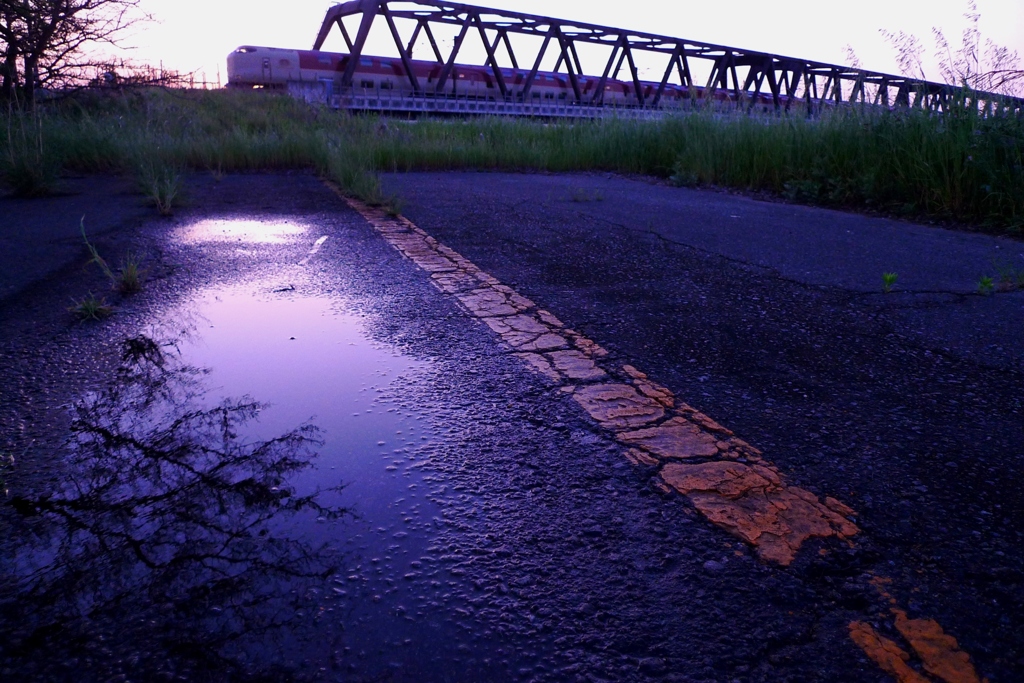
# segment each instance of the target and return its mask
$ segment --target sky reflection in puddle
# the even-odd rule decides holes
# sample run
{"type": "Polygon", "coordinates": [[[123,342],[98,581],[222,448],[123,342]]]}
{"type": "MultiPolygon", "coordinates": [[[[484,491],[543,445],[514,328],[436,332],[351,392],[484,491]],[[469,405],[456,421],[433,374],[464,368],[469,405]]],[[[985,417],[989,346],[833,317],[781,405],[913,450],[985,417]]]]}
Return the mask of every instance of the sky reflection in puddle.
{"type": "Polygon", "coordinates": [[[192,223],[181,229],[177,237],[186,243],[223,242],[245,244],[284,244],[307,232],[309,227],[301,223],[284,220],[269,221],[229,219],[208,219],[192,223]]]}
{"type": "Polygon", "coordinates": [[[123,366],[108,389],[85,394],[74,404],[65,484],[59,491],[11,501],[19,531],[8,534],[13,550],[0,560],[0,609],[0,664],[26,680],[73,680],[78,660],[102,642],[111,656],[92,659],[88,670],[104,680],[116,678],[131,660],[136,673],[216,671],[309,661],[343,668],[342,679],[390,672],[408,680],[427,680],[448,659],[456,634],[423,604],[439,597],[438,568],[420,569],[440,513],[420,475],[418,446],[431,443],[429,420],[401,403],[401,384],[425,366],[368,337],[362,317],[340,309],[341,299],[309,296],[262,282],[201,292],[194,303],[166,312],[158,325],[122,343],[123,366]],[[406,617],[419,601],[416,620],[406,617]],[[268,620],[281,625],[264,633],[268,620]],[[355,514],[337,517],[341,506],[355,514]]]}
{"type": "Polygon", "coordinates": [[[248,395],[270,404],[253,427],[252,437],[264,439],[308,421],[319,427],[324,444],[319,450],[316,469],[295,482],[301,492],[338,483],[339,478],[347,485],[341,500],[361,517],[377,526],[393,522],[399,513],[392,510],[395,497],[405,497],[410,482],[400,483],[395,478],[411,479],[411,473],[404,469],[410,449],[430,438],[422,416],[381,401],[383,388],[417,371],[421,364],[367,338],[362,320],[356,315],[333,310],[330,299],[304,296],[292,291],[275,292],[270,284],[216,290],[203,296],[195,310],[198,327],[195,340],[182,346],[182,354],[190,364],[211,369],[208,381],[213,394],[226,397],[248,395]]]}
{"type": "Polygon", "coordinates": [[[309,628],[307,615],[322,607],[322,577],[339,571],[339,554],[320,542],[276,532],[290,521],[308,524],[339,519],[340,511],[320,504],[316,496],[301,496],[290,481],[298,473],[309,471],[320,442],[318,429],[308,423],[261,440],[248,437],[247,426],[257,422],[263,406],[249,398],[211,397],[206,388],[207,373],[180,360],[178,339],[137,335],[119,343],[121,362],[109,385],[80,397],[70,408],[69,433],[52,486],[18,491],[7,500],[0,525],[0,666],[13,681],[193,679],[187,672],[203,670],[215,680],[227,680],[227,672],[257,669],[281,658],[282,648],[269,634],[274,629],[296,633],[309,628]]]}
{"type": "Polygon", "coordinates": [[[426,409],[417,410],[383,395],[401,396],[400,386],[425,366],[367,337],[364,321],[356,314],[337,310],[337,303],[323,297],[310,297],[266,283],[209,291],[196,307],[197,338],[181,348],[188,363],[211,369],[208,381],[213,394],[227,397],[247,394],[270,404],[252,428],[251,438],[266,439],[308,421],[315,425],[323,442],[313,469],[300,473],[292,480],[301,495],[344,482],[345,488],[324,498],[326,504],[347,506],[357,518],[310,528],[307,520],[291,519],[287,531],[311,540],[335,543],[344,553],[343,568],[327,589],[340,601],[347,673],[375,676],[386,670],[398,680],[432,680],[451,663],[463,638],[444,614],[428,609],[449,587],[438,580],[442,571],[428,549],[442,515],[420,473],[417,449],[433,439],[426,409]]]}

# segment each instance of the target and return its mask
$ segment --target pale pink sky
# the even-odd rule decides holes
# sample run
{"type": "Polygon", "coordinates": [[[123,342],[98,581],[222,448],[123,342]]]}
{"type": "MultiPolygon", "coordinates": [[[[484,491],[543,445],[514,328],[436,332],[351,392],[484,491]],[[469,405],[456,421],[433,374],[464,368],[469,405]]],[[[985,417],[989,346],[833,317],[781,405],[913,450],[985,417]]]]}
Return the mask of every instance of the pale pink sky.
{"type": "MultiPolygon", "coordinates": [[[[893,52],[879,34],[879,29],[916,33],[926,46],[929,57],[934,50],[931,27],[941,27],[952,44],[958,44],[965,25],[966,0],[860,0],[854,3],[825,0],[721,0],[705,3],[654,0],[486,0],[473,4],[572,19],[831,62],[846,62],[843,47],[848,44],[855,49],[865,68],[896,72],[893,52]]],[[[226,54],[241,44],[310,49],[326,10],[335,3],[323,0],[277,0],[273,2],[230,0],[143,0],[142,6],[160,22],[136,29],[129,42],[138,48],[131,53],[133,59],[184,71],[201,70],[213,81],[219,69],[224,79],[226,54]]],[[[978,0],[982,35],[1024,54],[1024,0],[978,0]]],[[[344,50],[338,34],[324,49],[344,50]]],[[[381,42],[371,51],[378,53],[386,51],[381,42]]],[[[938,79],[938,72],[932,67],[927,76],[938,79]]]]}

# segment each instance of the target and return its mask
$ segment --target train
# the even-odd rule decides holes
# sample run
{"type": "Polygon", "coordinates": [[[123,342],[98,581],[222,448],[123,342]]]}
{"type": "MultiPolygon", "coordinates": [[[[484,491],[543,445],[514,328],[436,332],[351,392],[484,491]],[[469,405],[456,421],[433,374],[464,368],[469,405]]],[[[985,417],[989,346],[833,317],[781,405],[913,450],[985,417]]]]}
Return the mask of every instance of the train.
{"type": "MultiPolygon", "coordinates": [[[[349,54],[242,45],[227,57],[228,88],[246,88],[287,89],[294,84],[321,84],[326,94],[340,93],[340,81],[352,58],[349,54]]],[[[508,99],[539,104],[576,101],[569,75],[563,73],[537,72],[527,97],[523,97],[529,72],[523,69],[499,68],[509,96],[503,96],[491,67],[455,64],[441,90],[438,85],[444,67],[434,61],[410,60],[410,66],[423,91],[432,95],[496,101],[508,99]]],[[[377,56],[362,55],[353,73],[352,87],[358,91],[400,95],[414,94],[413,88],[401,59],[377,56]]],[[[582,102],[621,107],[639,107],[633,82],[605,78],[603,96],[594,97],[603,79],[586,75],[577,77],[582,102]]],[[[705,88],[666,84],[658,106],[675,107],[705,99],[705,88]]],[[[658,93],[659,83],[640,81],[644,103],[651,103],[658,93]]],[[[723,103],[733,101],[734,94],[721,88],[713,93],[714,100],[723,103]]],[[[754,105],[773,106],[772,96],[760,94],[754,105]]]]}

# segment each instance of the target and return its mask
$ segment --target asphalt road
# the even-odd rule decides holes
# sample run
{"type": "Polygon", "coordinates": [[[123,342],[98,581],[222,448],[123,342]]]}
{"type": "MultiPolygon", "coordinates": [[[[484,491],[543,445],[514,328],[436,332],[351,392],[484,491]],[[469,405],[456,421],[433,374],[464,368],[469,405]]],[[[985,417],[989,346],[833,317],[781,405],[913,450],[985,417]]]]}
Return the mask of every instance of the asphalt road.
{"type": "MultiPolygon", "coordinates": [[[[559,232],[602,246],[592,258],[597,259],[629,237],[634,244],[652,244],[659,255],[676,247],[695,256],[708,255],[713,263],[741,266],[741,272],[770,276],[774,281],[806,286],[805,290],[859,294],[876,309],[895,312],[894,327],[922,338],[925,343],[1020,368],[1024,355],[1024,340],[1019,333],[1024,312],[1024,294],[989,298],[976,296],[981,277],[997,278],[1001,271],[1024,272],[1024,242],[806,206],[760,201],[733,194],[667,187],[662,184],[597,175],[552,175],[452,173],[391,176],[387,185],[405,199],[410,210],[423,213],[437,225],[440,213],[447,215],[449,226],[464,225],[467,232],[507,220],[506,233],[488,234],[496,244],[517,241],[526,253],[555,243],[559,232]],[[890,296],[881,299],[882,273],[893,272],[899,276],[890,296]]],[[[743,288],[742,278],[729,289],[743,288]]]]}
{"type": "MultiPolygon", "coordinates": [[[[8,293],[0,305],[3,450],[25,455],[11,480],[13,493],[37,494],[59,476],[66,404],[88,387],[103,387],[116,371],[118,341],[213,284],[267,278],[339,300],[363,315],[375,342],[425,364],[423,372],[381,389],[386,400],[420,411],[438,438],[412,451],[400,475],[419,476],[436,516],[411,530],[424,549],[421,557],[340,576],[370,591],[322,601],[344,615],[374,596],[372,586],[408,586],[383,596],[367,629],[403,637],[376,651],[346,646],[345,617],[296,626],[288,643],[332,643],[275,660],[287,676],[336,680],[893,681],[850,637],[850,623],[862,623],[911,652],[892,610],[901,609],[913,620],[935,620],[991,682],[1018,680],[1024,671],[1021,473],[1024,300],[1021,293],[975,294],[978,278],[1021,243],[907,224],[616,178],[482,174],[410,174],[385,179],[405,201],[403,214],[425,232],[609,352],[598,363],[613,374],[628,364],[754,446],[793,485],[852,507],[859,533],[849,539],[810,538],[787,567],[772,561],[700,512],[687,497],[665,487],[656,468],[630,464],[623,444],[564,390],[526,365],[472,309],[432,285],[429,273],[394,249],[366,220],[310,175],[192,177],[188,205],[173,221],[137,219],[141,198],[113,193],[118,183],[99,179],[82,191],[106,206],[113,231],[96,239],[101,251],[144,250],[151,276],[142,295],[119,301],[119,313],[101,325],[78,325],[64,309],[69,298],[104,285],[95,272],[81,270],[85,250],[24,275],[13,262],[8,293]],[[302,221],[316,227],[308,236],[241,250],[230,244],[177,246],[170,236],[191,222],[210,216],[302,221]],[[881,272],[899,272],[897,292],[881,293],[881,272]],[[314,256],[309,253],[316,235],[329,237],[314,256]],[[293,274],[296,262],[309,257],[306,275],[293,274]]],[[[41,659],[57,660],[62,676],[131,674],[132,646],[115,627],[95,656],[83,658],[56,632],[2,651],[4,668],[38,673],[41,659]]],[[[1,214],[0,227],[21,255],[37,248],[32,225],[63,224],[71,241],[80,205],[59,198],[1,214]]],[[[177,652],[164,666],[193,674],[198,664],[177,652]]],[[[910,665],[927,680],[942,680],[915,657],[910,665]]]]}
{"type": "Polygon", "coordinates": [[[3,213],[0,245],[3,255],[3,268],[0,274],[0,301],[18,296],[34,284],[45,280],[69,268],[80,267],[89,258],[81,259],[84,246],[81,231],[83,224],[88,238],[94,239],[138,228],[151,213],[136,192],[131,180],[111,178],[100,184],[91,179],[75,178],[63,180],[60,195],[45,200],[45,208],[41,208],[41,202],[29,199],[0,198],[3,213]]]}

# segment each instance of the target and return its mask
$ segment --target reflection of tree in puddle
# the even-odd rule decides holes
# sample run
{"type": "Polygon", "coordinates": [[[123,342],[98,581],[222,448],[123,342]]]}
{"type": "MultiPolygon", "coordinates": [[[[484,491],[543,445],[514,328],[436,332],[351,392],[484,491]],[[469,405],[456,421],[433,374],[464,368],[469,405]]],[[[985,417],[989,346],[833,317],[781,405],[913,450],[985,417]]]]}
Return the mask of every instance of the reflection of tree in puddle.
{"type": "Polygon", "coordinates": [[[20,496],[14,491],[0,517],[0,573],[0,669],[17,679],[130,680],[241,678],[276,661],[275,669],[303,648],[295,642],[326,608],[317,597],[324,578],[335,570],[336,553],[283,533],[283,522],[338,518],[344,510],[323,507],[317,495],[299,496],[288,482],[293,475],[310,467],[319,431],[310,424],[269,440],[251,441],[241,434],[257,418],[263,406],[247,398],[214,403],[203,392],[204,371],[181,363],[174,344],[159,344],[144,335],[125,342],[117,380],[108,390],[90,396],[75,405],[63,487],[42,496],[20,496]]]}

